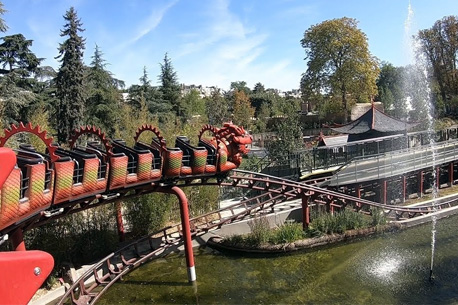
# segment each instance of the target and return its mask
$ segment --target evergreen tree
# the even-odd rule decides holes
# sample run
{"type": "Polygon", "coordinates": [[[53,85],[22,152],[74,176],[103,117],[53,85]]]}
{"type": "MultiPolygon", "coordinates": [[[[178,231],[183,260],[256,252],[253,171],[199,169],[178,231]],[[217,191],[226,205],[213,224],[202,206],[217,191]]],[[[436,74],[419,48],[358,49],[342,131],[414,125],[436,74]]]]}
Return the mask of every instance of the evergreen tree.
{"type": "Polygon", "coordinates": [[[3,110],[3,114],[7,123],[14,123],[20,121],[27,121],[31,103],[36,99],[35,94],[36,79],[29,77],[38,72],[41,59],[37,58],[30,48],[32,44],[32,40],[28,40],[21,34],[13,35],[2,37],[3,43],[0,44],[0,64],[2,68],[0,71],[1,78],[0,83],[0,89],[1,95],[5,103],[3,110]]]}
{"type": "MultiPolygon", "coordinates": [[[[0,32],[6,32],[8,29],[8,27],[5,22],[3,18],[0,17],[0,32]]],[[[4,9],[3,4],[4,3],[0,2],[0,16],[1,16],[8,11],[4,9]]]]}
{"type": "Polygon", "coordinates": [[[105,61],[102,57],[102,53],[96,45],[88,75],[88,93],[89,95],[86,101],[87,117],[87,121],[89,124],[98,126],[108,133],[108,135],[113,135],[119,114],[119,110],[121,98],[118,86],[123,86],[124,82],[113,78],[112,73],[106,70],[106,65],[105,61]]]}
{"type": "Polygon", "coordinates": [[[84,93],[83,80],[84,76],[83,53],[85,46],[85,40],[78,33],[84,31],[81,21],[77,16],[76,12],[72,6],[63,17],[67,21],[60,35],[62,37],[68,37],[64,42],[59,45],[59,54],[57,57],[61,63],[56,79],[56,93],[57,101],[55,109],[55,116],[57,129],[58,141],[63,142],[67,140],[72,130],[79,127],[83,123],[84,115],[84,93]]]}
{"type": "Polygon", "coordinates": [[[166,52],[163,62],[160,64],[161,68],[161,74],[159,75],[160,89],[162,96],[163,103],[170,105],[172,110],[174,114],[178,116],[180,112],[179,108],[180,104],[179,100],[180,98],[180,86],[178,82],[177,73],[174,71],[171,60],[166,52]]]}
{"type": "Polygon", "coordinates": [[[224,122],[228,120],[229,115],[228,108],[228,102],[221,93],[220,88],[212,91],[210,96],[205,98],[206,104],[206,112],[208,119],[209,124],[214,125],[221,126],[224,122]]]}
{"type": "Polygon", "coordinates": [[[170,111],[171,107],[169,104],[162,103],[161,98],[161,94],[159,90],[151,85],[147,71],[146,67],[143,68],[143,74],[140,78],[140,85],[133,85],[128,89],[129,97],[128,102],[135,110],[140,111],[142,105],[141,101],[144,100],[145,103],[149,112],[157,116],[162,113],[166,113],[170,111]]]}
{"type": "Polygon", "coordinates": [[[16,34],[7,36],[0,38],[4,41],[0,46],[0,62],[3,68],[0,72],[2,74],[6,74],[14,72],[23,77],[27,77],[36,71],[42,59],[37,58],[30,48],[32,44],[32,40],[28,40],[21,34],[16,34]]]}

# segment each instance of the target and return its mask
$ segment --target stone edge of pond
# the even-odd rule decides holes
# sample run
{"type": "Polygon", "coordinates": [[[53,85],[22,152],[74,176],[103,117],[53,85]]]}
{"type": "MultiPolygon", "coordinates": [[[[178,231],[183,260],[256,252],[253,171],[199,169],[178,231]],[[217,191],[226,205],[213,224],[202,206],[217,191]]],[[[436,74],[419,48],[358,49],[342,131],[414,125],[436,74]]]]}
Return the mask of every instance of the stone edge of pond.
{"type": "Polygon", "coordinates": [[[261,245],[257,247],[251,247],[232,245],[228,245],[224,243],[224,238],[219,236],[214,236],[208,239],[206,245],[213,249],[223,252],[228,252],[244,254],[269,254],[288,253],[301,250],[313,249],[326,246],[332,244],[351,240],[377,234],[382,234],[388,232],[392,232],[400,230],[406,227],[406,226],[396,223],[392,223],[387,225],[358,229],[348,230],[340,234],[329,234],[318,237],[308,238],[289,243],[270,245],[261,245]]]}

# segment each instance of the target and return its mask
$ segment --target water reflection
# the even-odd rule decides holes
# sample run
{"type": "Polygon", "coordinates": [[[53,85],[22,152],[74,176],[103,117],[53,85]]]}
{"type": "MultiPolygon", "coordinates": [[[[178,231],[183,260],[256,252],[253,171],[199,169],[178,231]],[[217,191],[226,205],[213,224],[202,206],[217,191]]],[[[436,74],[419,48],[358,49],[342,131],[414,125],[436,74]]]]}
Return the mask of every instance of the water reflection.
{"type": "Polygon", "coordinates": [[[431,304],[458,303],[458,288],[455,283],[458,278],[458,237],[455,233],[458,227],[458,217],[439,221],[435,274],[436,280],[432,285],[429,281],[430,224],[394,234],[389,234],[331,247],[306,253],[296,253],[291,255],[271,257],[240,257],[214,253],[207,249],[199,251],[196,256],[197,286],[193,287],[187,284],[187,279],[184,255],[175,255],[147,264],[126,277],[125,281],[114,285],[99,303],[105,304],[267,304],[431,304]]]}

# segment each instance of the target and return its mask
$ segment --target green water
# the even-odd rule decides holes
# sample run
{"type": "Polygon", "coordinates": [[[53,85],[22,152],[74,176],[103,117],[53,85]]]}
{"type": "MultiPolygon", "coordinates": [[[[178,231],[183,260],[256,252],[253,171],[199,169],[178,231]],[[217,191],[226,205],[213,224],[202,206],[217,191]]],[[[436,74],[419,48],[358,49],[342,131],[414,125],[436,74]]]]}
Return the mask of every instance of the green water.
{"type": "Polygon", "coordinates": [[[458,286],[456,282],[458,278],[458,216],[437,222],[436,253],[434,261],[434,283],[429,282],[429,276],[431,253],[431,224],[404,231],[332,246],[324,249],[281,256],[261,257],[243,257],[217,253],[207,249],[195,251],[197,282],[194,286],[187,284],[186,265],[184,255],[173,255],[152,262],[131,273],[120,282],[111,287],[98,304],[274,304],[458,304],[458,286]]]}

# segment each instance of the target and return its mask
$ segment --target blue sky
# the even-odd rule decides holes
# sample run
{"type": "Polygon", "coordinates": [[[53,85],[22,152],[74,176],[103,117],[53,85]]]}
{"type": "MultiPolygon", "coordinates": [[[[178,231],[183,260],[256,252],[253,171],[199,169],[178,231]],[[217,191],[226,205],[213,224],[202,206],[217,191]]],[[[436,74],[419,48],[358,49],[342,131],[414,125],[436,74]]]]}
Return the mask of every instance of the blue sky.
{"type": "MultiPolygon", "coordinates": [[[[379,59],[400,66],[409,63],[409,57],[405,47],[405,24],[408,14],[409,0],[207,0],[2,0],[7,12],[3,17],[9,27],[7,35],[21,33],[33,41],[32,51],[39,57],[46,58],[43,64],[59,68],[59,63],[54,59],[58,54],[58,44],[65,39],[59,36],[64,23],[63,15],[71,6],[75,7],[85,29],[82,35],[86,38],[85,63],[89,65],[96,43],[103,53],[109,69],[116,77],[125,81],[127,85],[137,84],[145,65],[154,86],[160,71],[159,65],[167,51],[181,83],[209,86],[214,85],[227,90],[231,81],[246,81],[251,88],[259,81],[266,87],[287,90],[299,87],[300,76],[306,69],[303,49],[300,44],[304,31],[312,25],[334,18],[350,17],[360,21],[358,26],[367,36],[371,53],[379,59]]],[[[458,15],[458,2],[454,0],[411,0],[413,15],[411,33],[415,33],[419,29],[429,28],[438,20],[445,16],[458,15]]]]}

